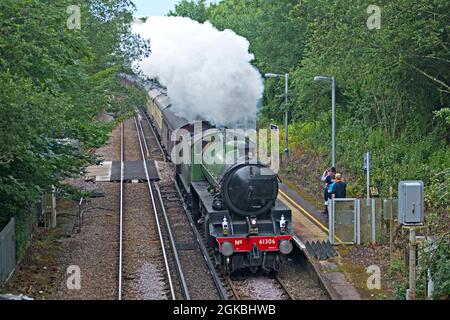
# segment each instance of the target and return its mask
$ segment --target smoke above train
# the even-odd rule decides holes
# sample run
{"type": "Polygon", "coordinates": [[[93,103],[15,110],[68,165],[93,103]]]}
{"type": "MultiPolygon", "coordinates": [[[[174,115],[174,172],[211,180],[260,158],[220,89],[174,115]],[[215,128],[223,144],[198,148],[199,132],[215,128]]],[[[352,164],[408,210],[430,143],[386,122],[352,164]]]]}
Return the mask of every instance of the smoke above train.
{"type": "Polygon", "coordinates": [[[135,63],[136,67],[148,78],[156,78],[166,88],[172,104],[173,111],[178,115],[191,120],[202,118],[217,126],[231,126],[236,123],[244,121],[254,121],[256,118],[258,101],[262,98],[263,82],[260,73],[251,63],[255,56],[249,52],[249,41],[230,30],[219,31],[208,22],[202,24],[185,17],[149,17],[146,22],[138,21],[133,25],[133,31],[137,33],[144,38],[150,40],[151,52],[149,57],[135,63]]]}

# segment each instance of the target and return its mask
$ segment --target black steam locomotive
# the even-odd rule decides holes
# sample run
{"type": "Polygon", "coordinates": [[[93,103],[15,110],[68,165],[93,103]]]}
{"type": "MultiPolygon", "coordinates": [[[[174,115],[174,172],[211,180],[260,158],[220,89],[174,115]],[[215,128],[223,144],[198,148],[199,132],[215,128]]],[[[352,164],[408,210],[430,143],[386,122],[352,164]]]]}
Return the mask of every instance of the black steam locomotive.
{"type": "Polygon", "coordinates": [[[267,272],[277,271],[283,260],[293,249],[292,241],[291,210],[277,199],[278,191],[278,176],[271,169],[257,161],[253,156],[255,148],[245,135],[229,141],[217,135],[224,132],[215,128],[215,133],[205,138],[205,133],[214,127],[202,120],[200,136],[194,123],[176,115],[171,108],[170,100],[164,89],[152,84],[147,84],[149,98],[146,110],[154,125],[162,145],[169,155],[182,138],[172,139],[172,133],[181,131],[189,136],[182,139],[190,139],[189,150],[184,150],[183,158],[191,161],[171,161],[175,162],[178,185],[184,190],[194,219],[203,225],[209,247],[214,249],[216,263],[222,266],[225,272],[231,273],[237,270],[249,269],[255,272],[260,269],[267,272]],[[226,161],[224,155],[231,155],[235,158],[231,161],[226,161]]]}

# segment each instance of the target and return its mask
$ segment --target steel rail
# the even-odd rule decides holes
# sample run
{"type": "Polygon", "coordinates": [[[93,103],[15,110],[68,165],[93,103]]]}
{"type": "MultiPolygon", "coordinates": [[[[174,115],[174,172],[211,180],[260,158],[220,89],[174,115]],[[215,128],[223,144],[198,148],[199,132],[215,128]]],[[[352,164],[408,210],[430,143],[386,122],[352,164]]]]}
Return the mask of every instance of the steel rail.
{"type": "Polygon", "coordinates": [[[164,205],[161,193],[158,184],[154,184],[157,191],[159,197],[160,203],[163,213],[164,218],[166,223],[168,233],[175,259],[178,273],[181,282],[183,295],[186,301],[187,300],[191,300],[189,292],[185,278],[184,273],[182,269],[181,264],[176,246],[173,235],[169,220],[168,219],[167,213],[165,208],[164,205]]]}
{"type": "Polygon", "coordinates": [[[121,164],[120,185],[120,202],[119,225],[119,260],[118,281],[118,300],[122,300],[122,286],[123,264],[123,216],[124,194],[124,125],[122,121],[120,132],[120,160],[121,164]]]}
{"type": "Polygon", "coordinates": [[[288,290],[286,286],[285,286],[277,274],[275,277],[275,279],[288,296],[289,300],[294,300],[294,298],[288,290]]]}
{"type": "Polygon", "coordinates": [[[167,161],[167,157],[166,153],[163,148],[156,133],[155,132],[152,124],[148,116],[145,112],[146,111],[142,111],[143,115],[143,116],[148,124],[153,135],[157,143],[162,155],[163,155],[164,161],[167,161]]]}
{"type": "MultiPolygon", "coordinates": [[[[170,241],[174,256],[178,274],[180,279],[182,290],[183,295],[186,300],[191,300],[189,292],[185,278],[184,273],[182,269],[180,260],[179,259],[178,251],[176,247],[175,239],[173,235],[172,228],[171,228],[166,209],[165,208],[160,189],[156,182],[154,185],[157,192],[164,219],[169,237],[169,241],[170,241]]],[[[145,139],[144,131],[140,121],[137,121],[138,125],[144,141],[144,147],[149,155],[149,150],[148,145],[145,139]]],[[[158,138],[155,136],[156,140],[158,138]]]]}
{"type": "Polygon", "coordinates": [[[142,138],[141,137],[138,125],[135,116],[134,120],[137,132],[141,154],[143,161],[144,171],[146,176],[148,189],[152,203],[153,211],[157,227],[160,242],[166,269],[171,295],[173,300],[176,300],[176,297],[173,284],[168,260],[166,250],[164,245],[164,241],[160,224],[158,216],[157,211],[156,203],[153,190],[149,176],[147,164],[143,146],[143,144],[146,144],[145,139],[142,138]]]}
{"type": "Polygon", "coordinates": [[[196,227],[185,202],[182,195],[181,191],[178,186],[176,181],[172,180],[178,192],[182,202],[184,209],[186,215],[197,242],[202,252],[203,257],[207,265],[209,272],[212,277],[218,291],[221,300],[228,300],[228,294],[223,285],[220,279],[214,266],[211,261],[207,250],[203,242],[200,234],[196,227]]]}
{"type": "Polygon", "coordinates": [[[236,287],[234,286],[233,282],[229,276],[227,276],[226,279],[227,282],[236,300],[241,300],[241,298],[238,292],[237,291],[236,287]]]}
{"type": "MultiPolygon", "coordinates": [[[[172,180],[179,195],[184,208],[184,212],[186,215],[197,242],[202,253],[202,255],[208,268],[210,274],[218,291],[219,295],[222,300],[228,300],[228,294],[223,285],[217,273],[217,272],[210,259],[206,248],[190,214],[177,183],[172,178],[172,180]]],[[[144,116],[149,125],[152,132],[164,157],[165,161],[167,159],[166,155],[162,147],[150,121],[147,115],[144,116]]]]}

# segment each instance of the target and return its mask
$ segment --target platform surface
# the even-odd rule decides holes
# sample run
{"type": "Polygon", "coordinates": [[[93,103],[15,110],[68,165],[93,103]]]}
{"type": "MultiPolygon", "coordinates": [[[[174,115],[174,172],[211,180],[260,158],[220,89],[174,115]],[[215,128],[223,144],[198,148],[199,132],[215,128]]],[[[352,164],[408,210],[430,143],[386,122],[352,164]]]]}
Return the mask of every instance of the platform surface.
{"type": "Polygon", "coordinates": [[[325,218],[308,202],[294,191],[284,184],[280,184],[279,196],[278,198],[289,207],[292,211],[293,229],[298,238],[304,243],[314,241],[328,241],[328,224],[325,222],[325,218]]]}
{"type": "MultiPolygon", "coordinates": [[[[315,241],[328,241],[328,225],[326,217],[315,209],[314,206],[307,201],[297,193],[284,184],[280,184],[279,194],[278,198],[288,206],[292,211],[292,220],[294,234],[304,243],[315,241]]],[[[335,257],[329,260],[322,261],[309,257],[309,259],[327,290],[333,300],[359,300],[361,297],[354,285],[346,279],[346,275],[339,271],[339,258],[335,257]]]]}

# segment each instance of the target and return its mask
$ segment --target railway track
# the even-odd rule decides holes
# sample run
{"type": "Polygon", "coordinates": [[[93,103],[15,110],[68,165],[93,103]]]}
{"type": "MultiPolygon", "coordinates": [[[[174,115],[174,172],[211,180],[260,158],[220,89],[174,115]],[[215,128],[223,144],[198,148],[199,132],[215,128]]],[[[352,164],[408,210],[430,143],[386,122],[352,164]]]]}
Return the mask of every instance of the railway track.
{"type": "MultiPolygon", "coordinates": [[[[220,276],[213,263],[203,240],[190,214],[181,192],[176,182],[172,179],[173,185],[175,188],[175,194],[177,197],[176,201],[180,201],[183,207],[183,213],[189,224],[190,228],[202,257],[205,264],[211,277],[217,291],[218,297],[222,300],[228,300],[230,296],[227,290],[225,289],[223,281],[220,276]]],[[[163,149],[155,132],[152,124],[148,117],[143,112],[143,118],[145,119],[152,134],[152,138],[158,143],[158,147],[161,153],[163,154],[164,160],[168,159],[164,149],[163,149]]],[[[158,188],[159,196],[161,200],[161,203],[163,203],[161,193],[159,187],[158,188]]],[[[166,222],[169,226],[169,220],[166,213],[166,222]]],[[[172,191],[172,197],[175,195],[172,191]]]]}
{"type": "Polygon", "coordinates": [[[275,279],[280,286],[284,292],[288,299],[289,300],[295,300],[293,296],[287,288],[283,281],[280,279],[278,275],[277,276],[276,274],[275,279]]]}
{"type": "MultiPolygon", "coordinates": [[[[203,257],[208,266],[208,267],[216,285],[217,290],[222,300],[242,300],[244,295],[241,294],[239,288],[242,285],[237,285],[235,280],[232,280],[232,277],[224,274],[213,265],[213,254],[212,250],[208,250],[206,246],[206,239],[204,234],[202,234],[202,228],[198,228],[189,213],[189,210],[186,203],[182,200],[186,214],[189,220],[197,241],[202,248],[203,257]]],[[[262,281],[266,283],[266,288],[272,287],[273,290],[280,292],[279,296],[283,299],[288,300],[295,300],[281,279],[277,276],[269,278],[264,275],[259,276],[262,281]]],[[[177,183],[174,181],[176,187],[181,199],[184,199],[182,193],[178,187],[177,183]]],[[[257,297],[246,295],[245,299],[255,299],[257,297]]]]}
{"type": "MultiPolygon", "coordinates": [[[[188,238],[195,243],[209,275],[214,285],[217,295],[217,299],[225,300],[260,299],[260,295],[256,292],[252,293],[251,290],[243,289],[247,284],[243,281],[236,280],[222,273],[214,264],[213,252],[207,248],[205,236],[201,234],[204,230],[195,222],[190,214],[189,209],[182,192],[173,178],[173,172],[171,172],[170,181],[159,188],[158,184],[155,185],[164,212],[166,225],[170,226],[170,219],[174,220],[175,224],[175,231],[172,235],[172,248],[180,247],[180,240],[175,239],[181,234],[183,239],[188,238]],[[176,223],[185,220],[190,227],[190,231],[185,228],[185,224],[176,223]],[[168,215],[164,206],[164,201],[170,206],[168,215]],[[174,210],[181,202],[182,209],[174,210]],[[163,201],[163,197],[167,200],[163,201]],[[180,224],[183,225],[180,229],[180,224]]],[[[288,289],[283,279],[277,276],[268,277],[264,275],[259,275],[257,281],[262,284],[263,290],[273,291],[272,296],[267,299],[294,300],[295,296],[288,289]]],[[[151,143],[159,147],[154,149],[153,157],[157,157],[156,152],[166,161],[169,157],[165,154],[165,150],[161,145],[151,121],[143,110],[142,118],[148,124],[148,128],[150,132],[146,139],[151,139],[151,143]]],[[[192,252],[183,249],[177,253],[181,265],[189,265],[192,261],[192,252]]],[[[194,280],[185,280],[186,291],[193,288],[195,284],[204,274],[199,272],[194,275],[194,280]]],[[[144,129],[141,126],[140,130],[145,141],[144,129]]],[[[211,290],[207,292],[208,296],[213,299],[211,290]]],[[[205,296],[200,295],[196,298],[205,299],[205,296]]],[[[147,147],[147,154],[150,154],[147,147]]]]}
{"type": "MultiPolygon", "coordinates": [[[[145,173],[146,175],[148,188],[152,202],[160,240],[164,255],[165,263],[173,300],[176,300],[174,288],[170,274],[171,274],[164,243],[162,228],[160,222],[160,216],[163,217],[167,233],[167,237],[170,243],[170,248],[172,252],[175,263],[177,273],[180,281],[182,294],[185,300],[190,300],[190,296],[182,267],[180,261],[176,244],[174,238],[171,225],[170,224],[161,192],[157,183],[151,183],[149,178],[148,169],[146,163],[147,159],[145,155],[150,155],[150,149],[146,139],[146,136],[140,120],[135,118],[134,120],[138,134],[141,150],[141,154],[144,166],[145,173]],[[158,203],[155,199],[155,190],[157,195],[158,203]]],[[[161,146],[158,141],[158,145],[162,152],[161,146]]],[[[156,136],[155,139],[157,141],[156,136]]]]}
{"type": "MultiPolygon", "coordinates": [[[[189,226],[186,215],[176,189],[163,184],[160,186],[158,182],[150,182],[146,163],[144,160],[143,164],[146,177],[146,183],[147,193],[145,197],[151,205],[147,213],[153,216],[153,221],[158,239],[153,239],[153,243],[159,242],[163,262],[158,274],[153,275],[159,278],[163,273],[168,299],[204,299],[208,297],[214,299],[227,298],[226,293],[221,297],[219,293],[215,295],[211,293],[212,286],[200,281],[202,276],[207,277],[214,268],[203,271],[195,264],[201,261],[201,257],[206,260],[199,247],[195,250],[183,248],[183,242],[174,235],[182,235],[181,240],[189,239],[189,234],[183,234],[183,229],[189,231],[193,243],[196,239],[190,228],[180,228],[181,215],[187,222],[184,226],[189,226]],[[188,280],[182,267],[189,271],[199,270],[199,273],[192,273],[188,280]],[[203,288],[203,291],[198,292],[199,287],[203,288]],[[178,206],[182,210],[175,210],[178,206]],[[172,229],[175,224],[175,233],[172,229]],[[192,295],[190,289],[194,291],[192,295]]],[[[127,239],[125,235],[128,229],[124,225],[127,217],[126,210],[127,206],[126,189],[132,185],[123,180],[123,169],[122,169],[121,190],[121,199],[119,261],[119,299],[129,299],[123,287],[130,281],[134,281],[135,275],[125,272],[127,263],[126,244],[127,239]]],[[[149,158],[165,160],[162,153],[163,149],[159,144],[157,149],[157,137],[151,126],[146,128],[142,127],[143,118],[133,119],[139,147],[140,160],[149,158]]],[[[121,158],[122,168],[125,161],[124,130],[121,126],[121,158]]]]}
{"type": "Polygon", "coordinates": [[[176,300],[176,291],[181,291],[184,299],[190,299],[184,280],[184,275],[177,258],[177,251],[173,242],[173,238],[159,191],[150,180],[146,161],[146,154],[149,155],[151,151],[146,141],[143,129],[137,120],[133,119],[139,148],[138,149],[146,177],[146,185],[129,183],[124,180],[124,164],[126,159],[125,132],[123,123],[121,127],[121,152],[120,206],[119,223],[119,243],[118,300],[127,299],[150,298],[163,298],[176,300]],[[178,286],[174,284],[173,275],[177,273],[181,284],[181,289],[175,290],[178,286]],[[163,271],[164,283],[156,283],[156,279],[160,277],[163,271]],[[159,296],[154,294],[154,286],[160,287],[159,296]],[[136,196],[141,198],[136,202],[136,196]],[[159,243],[159,248],[154,247],[159,243]],[[148,295],[151,290],[153,295],[148,295]],[[163,229],[164,224],[167,230],[163,229]],[[163,223],[162,218],[166,219],[163,223]]]}
{"type": "MultiPolygon", "coordinates": [[[[213,253],[207,248],[205,236],[202,233],[203,230],[197,226],[189,212],[189,209],[180,190],[176,181],[172,180],[180,200],[182,202],[185,215],[188,221],[202,255],[204,262],[213,281],[219,297],[222,300],[227,300],[231,299],[236,300],[241,300],[241,295],[237,287],[234,282],[230,277],[225,275],[219,270],[215,266],[213,262],[213,253]]],[[[147,115],[143,112],[143,117],[147,123],[152,133],[153,138],[158,144],[158,148],[163,155],[165,160],[168,158],[158,139],[151,122],[147,115]]],[[[273,289],[275,290],[283,290],[283,296],[287,299],[292,299],[291,295],[279,278],[275,277],[275,281],[272,279],[264,279],[264,281],[277,283],[278,288],[273,289]]]]}
{"type": "Polygon", "coordinates": [[[226,284],[230,289],[233,299],[240,300],[260,300],[266,294],[265,299],[269,299],[273,300],[277,299],[288,300],[294,300],[294,298],[281,279],[277,276],[269,277],[265,275],[258,275],[253,279],[259,282],[266,292],[257,292],[259,291],[251,292],[254,290],[249,290],[247,280],[246,278],[240,279],[238,278],[233,280],[232,277],[225,277],[226,284]]]}

